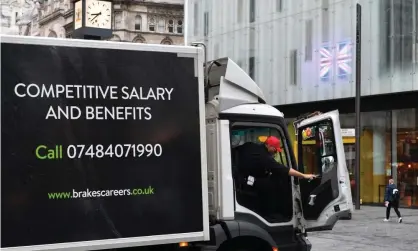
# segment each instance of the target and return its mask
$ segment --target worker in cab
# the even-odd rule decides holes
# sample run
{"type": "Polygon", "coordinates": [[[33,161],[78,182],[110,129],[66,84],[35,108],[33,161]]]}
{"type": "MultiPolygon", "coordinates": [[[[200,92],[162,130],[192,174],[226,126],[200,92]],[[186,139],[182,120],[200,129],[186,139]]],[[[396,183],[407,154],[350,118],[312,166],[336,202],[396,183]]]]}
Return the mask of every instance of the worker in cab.
{"type": "Polygon", "coordinates": [[[252,142],[247,142],[235,148],[235,162],[236,169],[234,173],[236,189],[237,189],[237,199],[241,205],[250,209],[272,222],[283,222],[286,215],[291,215],[292,211],[291,198],[292,191],[290,183],[289,176],[293,176],[305,179],[314,179],[316,176],[312,174],[304,174],[297,171],[278,162],[275,158],[276,154],[283,151],[280,144],[280,140],[274,136],[267,136],[263,142],[258,143],[252,142]]]}
{"type": "Polygon", "coordinates": [[[258,177],[260,178],[274,174],[282,177],[293,176],[305,179],[312,179],[317,176],[313,174],[304,174],[282,164],[276,161],[275,156],[278,152],[282,152],[279,139],[274,136],[270,136],[262,143],[247,142],[242,145],[235,148],[238,154],[237,165],[240,173],[243,174],[248,175],[247,179],[253,180],[258,177]]]}

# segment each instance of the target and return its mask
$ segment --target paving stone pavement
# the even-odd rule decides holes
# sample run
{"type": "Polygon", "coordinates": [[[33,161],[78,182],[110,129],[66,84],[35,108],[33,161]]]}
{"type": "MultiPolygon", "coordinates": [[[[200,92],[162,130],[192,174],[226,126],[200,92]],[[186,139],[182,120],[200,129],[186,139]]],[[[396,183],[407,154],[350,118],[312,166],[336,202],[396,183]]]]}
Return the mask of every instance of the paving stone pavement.
{"type": "Polygon", "coordinates": [[[385,207],[362,206],[360,210],[354,210],[352,220],[339,220],[332,231],[314,232],[307,235],[312,244],[312,251],[352,251],[356,250],[367,251],[418,251],[418,209],[400,209],[404,223],[399,224],[395,213],[392,209],[390,222],[383,222],[385,215],[385,207]]]}

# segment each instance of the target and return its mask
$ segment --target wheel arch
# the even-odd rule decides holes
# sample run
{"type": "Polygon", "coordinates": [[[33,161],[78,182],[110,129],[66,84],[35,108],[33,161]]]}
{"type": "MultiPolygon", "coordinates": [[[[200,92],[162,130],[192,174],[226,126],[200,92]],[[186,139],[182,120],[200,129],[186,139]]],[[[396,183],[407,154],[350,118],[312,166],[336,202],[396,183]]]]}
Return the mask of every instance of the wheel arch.
{"type": "Polygon", "coordinates": [[[227,240],[220,245],[217,250],[218,251],[233,251],[237,250],[248,251],[271,251],[272,247],[266,240],[259,237],[253,236],[237,236],[237,237],[227,240]]]}
{"type": "Polygon", "coordinates": [[[226,250],[220,247],[228,247],[231,245],[237,245],[237,242],[244,243],[248,246],[253,244],[257,244],[256,246],[267,246],[270,251],[272,248],[277,246],[271,235],[267,231],[261,227],[253,223],[245,221],[226,221],[216,225],[213,229],[214,230],[213,235],[215,239],[216,246],[218,246],[220,250],[226,250]]]}

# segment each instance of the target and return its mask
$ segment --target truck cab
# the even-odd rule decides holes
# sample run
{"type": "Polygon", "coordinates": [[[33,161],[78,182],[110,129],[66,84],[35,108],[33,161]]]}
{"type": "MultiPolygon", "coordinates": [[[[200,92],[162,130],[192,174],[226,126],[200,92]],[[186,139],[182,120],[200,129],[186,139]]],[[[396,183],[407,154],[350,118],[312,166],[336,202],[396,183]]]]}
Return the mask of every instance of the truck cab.
{"type": "Polygon", "coordinates": [[[282,112],[266,103],[266,99],[258,85],[234,62],[229,58],[223,58],[207,63],[208,80],[205,87],[206,97],[206,128],[208,176],[209,210],[211,229],[210,242],[199,244],[203,250],[259,250],[310,250],[310,244],[306,237],[309,231],[331,230],[340,217],[350,214],[352,210],[350,183],[345,159],[338,111],[331,111],[299,120],[293,125],[297,128],[299,153],[295,156],[282,112]],[[251,187],[258,181],[251,177],[245,177],[240,169],[235,149],[246,142],[261,143],[269,136],[274,136],[280,139],[282,150],[276,154],[275,158],[279,163],[304,173],[313,173],[319,176],[312,180],[300,179],[293,177],[277,177],[270,175],[268,185],[256,191],[251,187]],[[306,140],[315,141],[315,154],[304,156],[301,147],[306,140]]]}

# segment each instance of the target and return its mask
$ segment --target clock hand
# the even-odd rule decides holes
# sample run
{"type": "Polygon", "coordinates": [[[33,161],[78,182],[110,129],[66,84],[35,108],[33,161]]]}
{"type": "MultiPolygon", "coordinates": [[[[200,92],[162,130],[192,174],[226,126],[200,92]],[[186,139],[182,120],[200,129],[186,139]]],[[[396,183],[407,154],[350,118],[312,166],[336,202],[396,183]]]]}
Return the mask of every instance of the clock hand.
{"type": "Polygon", "coordinates": [[[94,19],[95,20],[99,15],[96,15],[95,17],[91,19],[91,21],[92,23],[94,19]]]}

